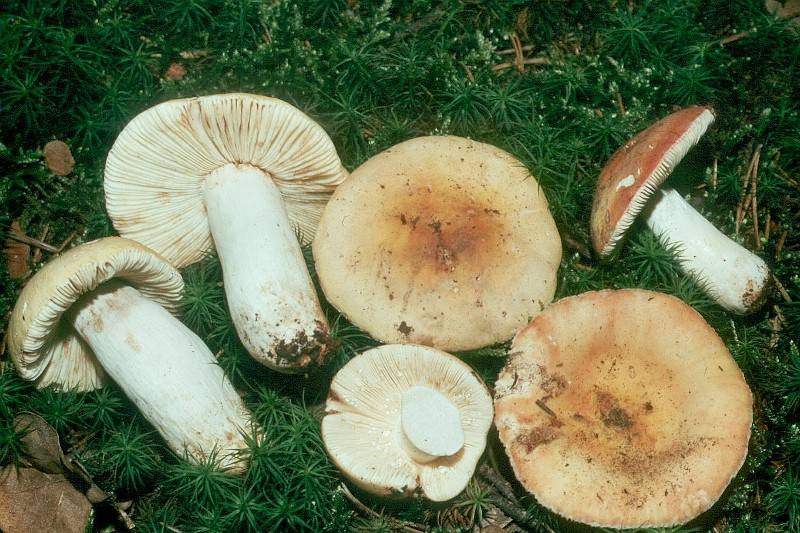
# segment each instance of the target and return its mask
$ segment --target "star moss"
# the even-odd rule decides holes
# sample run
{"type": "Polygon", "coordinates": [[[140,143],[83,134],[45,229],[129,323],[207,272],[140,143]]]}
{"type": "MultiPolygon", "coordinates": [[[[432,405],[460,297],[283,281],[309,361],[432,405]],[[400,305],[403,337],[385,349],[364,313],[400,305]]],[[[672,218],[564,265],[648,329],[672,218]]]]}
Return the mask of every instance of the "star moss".
{"type": "MultiPolygon", "coordinates": [[[[0,15],[0,221],[2,232],[16,219],[28,235],[58,244],[74,233],[73,244],[114,233],[104,209],[102,179],[105,157],[117,133],[138,111],[166,99],[229,91],[247,91],[284,98],[308,113],[330,133],[348,170],[395,143],[423,134],[458,134],[503,147],[524,162],[541,183],[565,243],[557,295],[561,297],[593,289],[636,286],[673,293],[699,309],[722,335],[754,390],[756,419],[750,455],[714,521],[690,529],[775,530],[798,527],[800,434],[795,422],[800,406],[800,360],[791,341],[800,335],[800,139],[800,31],[796,22],[767,13],[761,0],[682,0],[609,2],[412,0],[407,2],[198,0],[119,2],[115,0],[60,2],[7,0],[0,15]],[[764,257],[773,268],[778,286],[761,312],[752,317],[731,317],[712,304],[699,288],[703,281],[689,279],[676,268],[675,250],[638,225],[614,261],[600,262],[588,252],[588,221],[595,181],[605,161],[622,142],[679,105],[712,105],[718,112],[717,123],[698,146],[701,162],[680,186],[715,225],[764,257]],[[50,175],[41,148],[52,138],[68,142],[77,163],[73,173],[63,178],[50,175]],[[741,208],[749,190],[757,207],[741,208]]],[[[0,360],[0,463],[17,462],[21,452],[20,435],[12,429],[15,412],[37,411],[59,431],[63,446],[82,457],[99,483],[115,497],[133,499],[130,515],[142,531],[260,531],[266,528],[387,531],[404,520],[403,511],[366,500],[376,513],[360,511],[337,489],[340,479],[322,449],[317,416],[333,371],[376,342],[324,303],[338,347],[325,372],[288,379],[263,369],[244,353],[228,315],[218,261],[212,257],[185,270],[184,319],[210,346],[266,431],[248,438],[251,467],[246,477],[230,478],[204,465],[187,465],[168,452],[117,389],[82,394],[34,389],[17,379],[9,362],[0,360]]],[[[453,530],[487,517],[494,500],[477,484],[447,508],[428,508],[412,517],[432,529],[453,530]],[[436,515],[467,518],[438,524],[436,515]]],[[[490,383],[503,361],[502,347],[462,355],[490,383]]],[[[524,497],[526,526],[560,531],[566,523],[524,497]]],[[[0,316],[7,316],[23,280],[13,280],[0,260],[0,316]]]]}

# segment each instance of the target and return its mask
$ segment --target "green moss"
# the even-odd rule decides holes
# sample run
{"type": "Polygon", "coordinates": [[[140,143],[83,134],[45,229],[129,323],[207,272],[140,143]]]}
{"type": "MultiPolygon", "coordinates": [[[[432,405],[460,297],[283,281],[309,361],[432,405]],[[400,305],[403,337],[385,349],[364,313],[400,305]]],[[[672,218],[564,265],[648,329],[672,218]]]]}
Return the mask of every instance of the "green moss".
{"type": "MultiPolygon", "coordinates": [[[[104,209],[102,178],[106,155],[118,131],[139,111],[165,99],[227,91],[250,91],[286,99],[310,114],[330,133],[348,170],[393,144],[418,135],[451,133],[493,143],[515,154],[539,180],[567,246],[559,275],[558,297],[611,287],[641,287],[673,293],[701,311],[723,337],[754,391],[757,411],[750,454],[723,507],[724,523],[732,531],[785,529],[797,519],[797,464],[800,447],[797,424],[800,366],[793,339],[800,337],[800,233],[797,228],[800,209],[800,117],[795,98],[800,92],[800,35],[788,21],[774,19],[757,0],[685,0],[620,2],[552,1],[539,2],[416,0],[410,2],[197,0],[36,2],[9,0],[0,21],[0,228],[18,218],[27,233],[58,245],[75,231],[74,244],[114,233],[104,209]],[[675,251],[638,224],[613,261],[601,262],[586,253],[593,188],[603,163],[628,137],[680,105],[713,104],[719,119],[696,151],[698,160],[680,183],[714,224],[734,236],[745,171],[758,152],[759,242],[755,240],[752,212],[740,219],[738,239],[767,259],[786,294],[773,294],[764,309],[752,317],[732,317],[710,302],[697,283],[676,270],[675,251]],[[52,177],[43,161],[42,147],[51,139],[68,141],[78,164],[68,177],[52,177]],[[517,70],[511,48],[514,34],[525,47],[525,56],[546,59],[517,70]],[[183,80],[165,80],[165,70],[177,61],[188,70],[183,80]],[[766,215],[773,224],[765,237],[766,215]]],[[[39,413],[58,429],[65,447],[78,445],[80,455],[106,490],[136,500],[132,516],[142,531],[261,531],[270,523],[281,529],[390,531],[396,510],[378,518],[360,517],[336,489],[340,479],[324,452],[312,406],[318,411],[334,371],[376,342],[324,303],[338,347],[323,372],[289,379],[264,369],[244,353],[227,311],[218,260],[211,257],[185,270],[184,320],[208,343],[266,431],[249,439],[250,470],[243,479],[223,477],[203,465],[186,465],[167,451],[120,392],[113,388],[86,394],[34,390],[15,376],[10,365],[0,371],[0,464],[18,460],[20,442],[11,425],[14,413],[27,409],[39,413]]],[[[502,346],[462,355],[491,384],[503,362],[502,346]]],[[[0,316],[7,316],[22,281],[11,279],[0,260],[0,316]]],[[[455,509],[477,519],[485,509],[485,498],[473,485],[455,509]]],[[[558,532],[565,523],[530,501],[529,518],[558,532]]],[[[413,517],[435,527],[435,512],[419,512],[413,517]]]]}

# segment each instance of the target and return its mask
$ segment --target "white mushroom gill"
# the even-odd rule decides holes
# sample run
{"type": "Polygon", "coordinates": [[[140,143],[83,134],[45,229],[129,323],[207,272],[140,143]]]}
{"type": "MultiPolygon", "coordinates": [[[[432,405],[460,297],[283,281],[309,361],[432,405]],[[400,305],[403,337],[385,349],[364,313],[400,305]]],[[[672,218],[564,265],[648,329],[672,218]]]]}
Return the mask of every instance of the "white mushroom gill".
{"type": "Polygon", "coordinates": [[[205,460],[215,450],[219,466],[238,471],[244,469],[244,462],[236,452],[246,448],[242,432],[247,431],[250,423],[243,402],[201,339],[158,304],[146,298],[134,288],[118,281],[111,281],[86,294],[72,306],[67,316],[82,338],[88,343],[101,365],[164,438],[171,449],[180,455],[185,452],[191,461],[205,460]]]}
{"type": "Polygon", "coordinates": [[[400,410],[401,426],[401,441],[404,449],[412,459],[420,463],[428,463],[438,458],[452,456],[464,447],[464,434],[458,408],[444,395],[432,388],[423,386],[413,386],[401,393],[401,406],[400,410]]]}
{"type": "Polygon", "coordinates": [[[645,214],[645,221],[654,233],[663,237],[666,241],[679,247],[679,260],[683,269],[703,282],[708,291],[721,306],[736,313],[744,314],[758,307],[757,303],[763,296],[770,280],[770,271],[763,260],[722,233],[686,202],[674,189],[663,188],[654,192],[649,209],[645,214]]]}
{"type": "Polygon", "coordinates": [[[311,362],[320,362],[324,357],[330,341],[326,319],[320,305],[292,224],[287,213],[280,191],[265,172],[250,165],[226,164],[213,172],[204,180],[203,191],[209,226],[221,262],[228,305],[238,334],[248,352],[261,363],[278,370],[301,371],[311,362]]]}

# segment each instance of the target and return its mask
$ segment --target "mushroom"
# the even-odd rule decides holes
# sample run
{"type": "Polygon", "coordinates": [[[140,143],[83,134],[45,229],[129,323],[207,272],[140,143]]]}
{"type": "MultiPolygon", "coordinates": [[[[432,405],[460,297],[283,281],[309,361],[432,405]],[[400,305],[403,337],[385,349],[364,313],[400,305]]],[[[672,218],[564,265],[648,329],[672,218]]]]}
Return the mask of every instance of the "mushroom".
{"type": "Polygon", "coordinates": [[[120,237],[108,237],[78,246],[51,261],[31,278],[21,292],[9,322],[9,353],[20,375],[42,387],[54,385],[63,389],[83,391],[101,387],[107,373],[160,433],[173,451],[195,461],[206,460],[216,452],[219,466],[239,472],[245,468],[239,452],[247,447],[242,433],[250,429],[250,416],[241,399],[202,340],[173,316],[178,308],[183,287],[181,276],[165,259],[138,243],[120,237]]]}
{"type": "Polygon", "coordinates": [[[619,528],[674,526],[688,521],[712,507],[746,459],[752,419],[752,395],[742,374],[722,340],[697,312],[675,297],[644,290],[631,289],[590,292],[556,301],[515,336],[507,362],[495,385],[495,422],[517,478],[545,507],[572,520],[596,526],[619,528]]]}
{"type": "Polygon", "coordinates": [[[325,297],[353,323],[383,342],[424,344],[448,351],[468,350],[507,340],[553,299],[561,253],[561,242],[542,190],[520,161],[498,148],[457,136],[419,137],[394,146],[366,161],[337,189],[324,211],[312,249],[318,275],[325,297]]]}
{"type": "Polygon", "coordinates": [[[227,301],[239,337],[250,354],[261,363],[281,372],[302,372],[312,363],[322,363],[331,345],[327,321],[320,305],[295,232],[295,226],[303,238],[312,238],[322,209],[332,191],[347,176],[331,141],[321,127],[300,111],[281,100],[249,94],[225,94],[169,101],[150,108],[133,119],[120,134],[107,158],[104,183],[108,213],[120,234],[151,247],[179,268],[198,261],[215,248],[222,264],[227,301]]]}
{"type": "Polygon", "coordinates": [[[690,107],[673,113],[639,133],[618,150],[607,163],[599,178],[592,208],[591,231],[594,248],[602,257],[611,254],[636,217],[644,210],[645,221],[654,233],[679,247],[678,259],[683,269],[701,281],[705,290],[720,305],[733,313],[746,314],[757,310],[765,300],[771,276],[769,269],[764,261],[723,234],[696,211],[673,189],[660,186],[686,154],[700,139],[715,118],[712,110],[702,107],[690,107]]]}
{"type": "Polygon", "coordinates": [[[386,345],[368,350],[351,360],[337,373],[332,382],[322,423],[322,435],[328,454],[344,475],[364,491],[383,496],[409,496],[417,492],[434,501],[445,501],[459,494],[466,486],[486,445],[487,434],[492,422],[492,399],[485,385],[469,366],[454,356],[429,347],[413,345],[386,345]]]}

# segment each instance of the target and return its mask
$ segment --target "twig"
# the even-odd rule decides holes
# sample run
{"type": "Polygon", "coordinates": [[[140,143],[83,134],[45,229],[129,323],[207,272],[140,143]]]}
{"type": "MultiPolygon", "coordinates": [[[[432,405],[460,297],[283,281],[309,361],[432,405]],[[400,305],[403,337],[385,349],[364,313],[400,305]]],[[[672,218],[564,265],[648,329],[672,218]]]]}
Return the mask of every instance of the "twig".
{"type": "Polygon", "coordinates": [[[529,519],[527,511],[518,504],[518,500],[514,494],[510,484],[495,471],[484,464],[479,469],[479,474],[490,486],[496,496],[494,502],[497,507],[519,524],[535,530],[542,530],[542,528],[550,533],[554,531],[545,524],[529,519]]]}
{"type": "Polygon", "coordinates": [[[588,259],[592,259],[591,253],[589,249],[585,244],[574,237],[568,233],[562,233],[563,237],[564,243],[567,247],[574,250],[582,257],[588,259]]]}
{"type": "MultiPolygon", "coordinates": [[[[352,494],[344,483],[340,483],[339,489],[347,499],[361,511],[361,512],[373,517],[381,517],[382,515],[369,507],[352,494]]],[[[393,526],[401,529],[409,533],[423,533],[429,529],[424,525],[406,521],[403,521],[390,516],[386,517],[391,522],[393,526]]]]}
{"type": "MultiPolygon", "coordinates": [[[[508,55],[515,54],[515,48],[511,48],[502,50],[495,52],[499,55],[508,55]]],[[[533,50],[534,46],[535,45],[526,45],[521,47],[522,52],[523,51],[529,51],[533,50]]]]}
{"type": "Polygon", "coordinates": [[[74,238],[78,234],[74,231],[58,246],[54,246],[46,243],[41,240],[33,238],[12,230],[8,232],[8,237],[19,242],[33,246],[51,253],[60,253],[74,238]]]}
{"type": "Polygon", "coordinates": [[[483,463],[479,468],[479,475],[492,485],[503,497],[516,504],[518,500],[514,493],[510,483],[506,480],[493,468],[483,463]]]}
{"type": "Polygon", "coordinates": [[[780,236],[776,245],[775,252],[775,259],[778,260],[780,256],[786,239],[788,235],[789,230],[785,228],[780,236]]]}
{"type": "Polygon", "coordinates": [[[783,298],[787,303],[793,302],[790,296],[784,287],[773,273],[772,278],[776,287],[783,298]]]}
{"type": "Polygon", "coordinates": [[[615,91],[616,102],[619,109],[621,115],[623,115],[627,114],[627,113],[621,93],[618,88],[615,91]]]}
{"type": "Polygon", "coordinates": [[[515,54],[514,55],[515,57],[514,62],[517,69],[520,73],[524,73],[524,53],[522,49],[522,44],[517,34],[515,33],[511,36],[511,40],[515,54]]]}
{"type": "MultiPolygon", "coordinates": [[[[522,60],[523,65],[546,65],[550,63],[549,59],[545,57],[535,57],[522,60]]],[[[515,63],[509,62],[505,62],[492,66],[492,71],[497,72],[504,70],[511,67],[515,66],[515,63]]]]}
{"type": "Polygon", "coordinates": [[[467,65],[463,65],[463,67],[470,82],[474,82],[475,80],[474,76],[469,66],[467,65]]]}
{"type": "Polygon", "coordinates": [[[748,166],[747,172],[743,177],[742,191],[740,200],[737,206],[735,224],[735,234],[738,235],[741,222],[744,218],[745,214],[750,207],[750,203],[752,200],[752,190],[751,185],[753,180],[757,178],[757,170],[760,159],[760,153],[762,145],[758,145],[755,150],[748,166]]]}
{"type": "Polygon", "coordinates": [[[718,160],[715,156],[712,169],[712,190],[716,190],[718,182],[718,160]]]}
{"type": "Polygon", "coordinates": [[[557,417],[556,413],[545,404],[541,399],[536,399],[535,404],[547,414],[553,418],[557,419],[557,417]]]}
{"type": "Polygon", "coordinates": [[[49,252],[52,253],[58,253],[58,248],[49,244],[43,242],[39,240],[17,232],[12,230],[13,231],[9,231],[8,236],[12,239],[25,244],[31,245],[49,252]]]}
{"type": "Polygon", "coordinates": [[[768,242],[769,240],[771,229],[771,211],[768,211],[767,214],[765,222],[764,233],[764,240],[768,242]]]}
{"type": "Polygon", "coordinates": [[[759,219],[757,203],[757,175],[753,178],[752,193],[752,200],[751,204],[752,208],[753,224],[753,234],[755,242],[755,248],[760,251],[761,245],[759,234],[759,219]]]}
{"type": "Polygon", "coordinates": [[[800,183],[789,175],[783,168],[778,165],[775,165],[776,170],[777,169],[779,177],[780,177],[785,181],[794,187],[800,190],[800,183]]]}
{"type": "Polygon", "coordinates": [[[733,43],[742,39],[750,35],[750,31],[744,31],[728,36],[720,40],[720,45],[724,46],[725,45],[733,43]]]}
{"type": "Polygon", "coordinates": [[[182,531],[172,526],[166,525],[163,521],[162,524],[163,525],[165,526],[167,530],[171,531],[173,533],[183,533],[182,531]]]}

